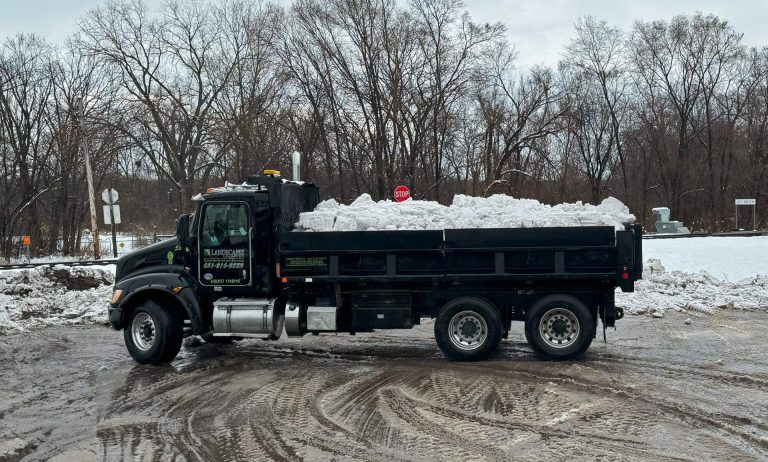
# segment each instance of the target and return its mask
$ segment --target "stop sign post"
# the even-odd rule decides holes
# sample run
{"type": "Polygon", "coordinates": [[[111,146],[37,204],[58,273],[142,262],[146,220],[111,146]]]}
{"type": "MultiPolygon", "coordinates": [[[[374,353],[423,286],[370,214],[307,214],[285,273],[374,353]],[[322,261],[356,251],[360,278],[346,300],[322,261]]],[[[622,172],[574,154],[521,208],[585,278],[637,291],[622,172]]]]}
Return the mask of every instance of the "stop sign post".
{"type": "Polygon", "coordinates": [[[403,185],[395,187],[394,194],[394,199],[398,202],[402,202],[410,198],[410,192],[409,188],[403,185]]]}

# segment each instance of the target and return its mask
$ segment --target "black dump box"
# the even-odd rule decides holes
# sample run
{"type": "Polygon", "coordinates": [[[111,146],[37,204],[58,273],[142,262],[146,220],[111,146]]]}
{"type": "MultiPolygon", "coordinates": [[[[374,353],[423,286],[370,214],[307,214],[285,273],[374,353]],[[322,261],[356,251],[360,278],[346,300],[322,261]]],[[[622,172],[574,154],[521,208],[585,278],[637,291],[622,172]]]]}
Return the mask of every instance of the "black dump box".
{"type": "Polygon", "coordinates": [[[288,278],[310,278],[315,282],[346,282],[367,279],[382,281],[461,278],[465,279],[480,278],[484,280],[543,280],[547,279],[611,281],[626,291],[633,290],[635,280],[641,278],[642,262],[639,225],[631,225],[621,232],[606,226],[482,229],[456,229],[416,231],[295,232],[283,234],[278,249],[281,275],[288,278]]]}

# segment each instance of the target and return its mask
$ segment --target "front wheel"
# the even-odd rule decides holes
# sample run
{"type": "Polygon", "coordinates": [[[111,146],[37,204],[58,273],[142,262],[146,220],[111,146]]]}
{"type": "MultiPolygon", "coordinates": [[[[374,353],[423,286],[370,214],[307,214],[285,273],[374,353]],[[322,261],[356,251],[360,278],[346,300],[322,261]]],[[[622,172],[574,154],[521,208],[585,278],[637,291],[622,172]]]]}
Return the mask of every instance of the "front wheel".
{"type": "Polygon", "coordinates": [[[535,352],[546,359],[555,360],[568,360],[580,357],[589,347],[595,334],[595,327],[594,316],[582,302],[572,296],[562,295],[551,295],[543,298],[533,305],[526,318],[525,327],[525,334],[528,342],[535,352]]]}
{"type": "Polygon", "coordinates": [[[124,333],[124,338],[127,349],[136,362],[143,364],[157,364],[171,361],[179,352],[183,338],[183,321],[179,313],[172,308],[165,309],[152,300],[146,300],[134,309],[124,333]]]}
{"type": "Polygon", "coordinates": [[[484,359],[491,355],[501,342],[503,331],[501,318],[498,312],[493,306],[481,299],[470,297],[463,297],[448,302],[441,310],[435,323],[435,337],[440,349],[450,360],[459,361],[472,361],[484,359]]]}

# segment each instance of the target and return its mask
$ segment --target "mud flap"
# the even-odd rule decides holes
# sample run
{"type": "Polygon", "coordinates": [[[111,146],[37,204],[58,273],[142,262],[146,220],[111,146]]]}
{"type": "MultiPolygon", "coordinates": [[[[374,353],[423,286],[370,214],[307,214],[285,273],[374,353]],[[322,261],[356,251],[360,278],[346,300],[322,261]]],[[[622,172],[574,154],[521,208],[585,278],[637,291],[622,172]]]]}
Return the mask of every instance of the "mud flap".
{"type": "Polygon", "coordinates": [[[606,329],[606,325],[605,322],[602,322],[603,331],[603,335],[604,343],[607,343],[606,329]]]}
{"type": "Polygon", "coordinates": [[[603,336],[604,342],[607,342],[606,331],[608,327],[613,327],[615,330],[615,321],[622,318],[624,314],[622,308],[617,308],[615,305],[615,296],[614,292],[607,292],[604,297],[603,302],[600,307],[599,311],[599,315],[602,322],[603,330],[603,336]]]}

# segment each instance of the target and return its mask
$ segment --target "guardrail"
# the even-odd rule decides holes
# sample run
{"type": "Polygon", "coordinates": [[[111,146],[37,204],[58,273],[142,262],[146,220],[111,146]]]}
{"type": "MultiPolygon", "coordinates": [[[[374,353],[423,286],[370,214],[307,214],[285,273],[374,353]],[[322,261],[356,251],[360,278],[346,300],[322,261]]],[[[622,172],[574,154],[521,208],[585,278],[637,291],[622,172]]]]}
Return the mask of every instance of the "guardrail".
{"type": "Polygon", "coordinates": [[[60,265],[73,267],[76,266],[97,266],[117,263],[117,259],[103,259],[101,260],[77,261],[47,262],[39,263],[24,263],[14,264],[0,265],[0,270],[19,269],[29,269],[47,266],[52,267],[60,265]]]}

